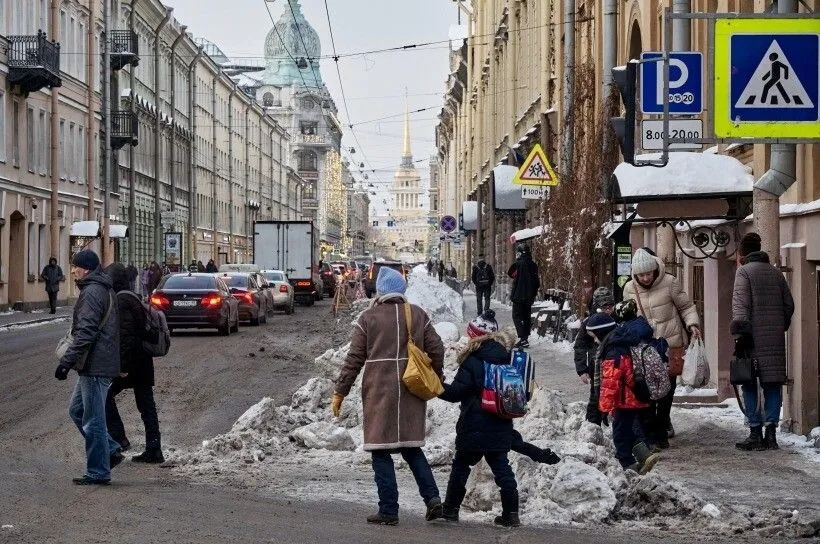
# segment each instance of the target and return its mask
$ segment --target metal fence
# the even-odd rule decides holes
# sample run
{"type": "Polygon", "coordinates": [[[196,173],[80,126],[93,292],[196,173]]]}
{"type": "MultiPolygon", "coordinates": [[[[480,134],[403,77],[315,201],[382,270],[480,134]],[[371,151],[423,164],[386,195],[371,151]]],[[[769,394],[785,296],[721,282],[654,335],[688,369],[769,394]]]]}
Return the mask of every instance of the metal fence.
{"type": "Polygon", "coordinates": [[[38,31],[37,35],[21,35],[9,36],[8,64],[9,68],[30,68],[41,67],[59,76],[60,72],[60,44],[47,39],[45,31],[38,31]]]}

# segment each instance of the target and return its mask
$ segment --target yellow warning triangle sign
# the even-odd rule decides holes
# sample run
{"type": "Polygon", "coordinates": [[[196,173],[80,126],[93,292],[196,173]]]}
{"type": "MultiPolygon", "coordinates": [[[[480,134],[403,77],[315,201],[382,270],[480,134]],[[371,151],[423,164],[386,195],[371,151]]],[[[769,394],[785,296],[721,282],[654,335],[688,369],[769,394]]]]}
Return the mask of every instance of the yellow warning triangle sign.
{"type": "Polygon", "coordinates": [[[513,183],[517,184],[526,185],[557,186],[559,182],[558,178],[555,173],[540,144],[536,143],[524,162],[513,178],[513,183]]]}

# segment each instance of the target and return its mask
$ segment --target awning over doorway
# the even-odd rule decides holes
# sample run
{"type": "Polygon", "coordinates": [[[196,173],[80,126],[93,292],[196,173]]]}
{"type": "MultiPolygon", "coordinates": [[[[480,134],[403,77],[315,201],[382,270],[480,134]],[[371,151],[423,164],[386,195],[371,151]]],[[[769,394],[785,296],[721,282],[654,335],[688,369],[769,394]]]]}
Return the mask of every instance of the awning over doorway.
{"type": "Polygon", "coordinates": [[[509,239],[511,244],[514,244],[518,242],[527,240],[538,237],[542,235],[544,231],[544,226],[537,226],[530,228],[522,229],[514,232],[509,239]]]}
{"type": "Polygon", "coordinates": [[[109,238],[115,239],[126,238],[129,234],[127,225],[119,224],[110,224],[109,227],[109,238]]]}
{"type": "Polygon", "coordinates": [[[98,221],[80,221],[72,223],[70,231],[70,236],[94,237],[98,237],[100,234],[100,225],[98,221]]]}

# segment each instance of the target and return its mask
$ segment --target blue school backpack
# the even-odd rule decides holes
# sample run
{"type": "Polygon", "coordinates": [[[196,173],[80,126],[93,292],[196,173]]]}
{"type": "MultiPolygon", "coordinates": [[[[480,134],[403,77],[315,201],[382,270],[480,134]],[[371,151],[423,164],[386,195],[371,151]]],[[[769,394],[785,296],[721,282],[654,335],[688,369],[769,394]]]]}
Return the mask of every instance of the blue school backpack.
{"type": "Polygon", "coordinates": [[[481,397],[481,405],[482,409],[501,418],[510,419],[524,416],[528,412],[527,402],[531,400],[534,387],[534,364],[526,351],[518,349],[513,349],[509,363],[499,364],[484,361],[485,374],[484,379],[484,386],[481,397]]]}

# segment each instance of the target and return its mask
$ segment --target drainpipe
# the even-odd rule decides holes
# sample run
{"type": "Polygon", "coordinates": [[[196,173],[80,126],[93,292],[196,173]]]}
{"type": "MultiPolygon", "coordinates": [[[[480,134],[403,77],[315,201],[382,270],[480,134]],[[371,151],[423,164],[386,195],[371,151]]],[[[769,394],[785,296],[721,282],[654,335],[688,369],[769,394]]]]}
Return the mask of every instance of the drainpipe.
{"type": "Polygon", "coordinates": [[[217,217],[217,151],[218,147],[217,143],[216,94],[216,88],[218,81],[218,76],[212,76],[212,102],[211,107],[212,121],[211,125],[212,131],[211,137],[212,147],[212,161],[211,176],[212,200],[211,204],[212,218],[212,259],[218,264],[217,217]]]}
{"type": "Polygon", "coordinates": [[[229,234],[229,262],[234,262],[234,206],[233,183],[233,111],[232,103],[236,92],[236,86],[234,83],[229,96],[228,105],[228,186],[229,208],[228,218],[229,222],[228,228],[229,234]]]}
{"type": "MultiPolygon", "coordinates": [[[[135,166],[135,145],[128,145],[129,163],[129,190],[128,223],[129,237],[128,246],[128,262],[136,262],[136,246],[135,242],[136,234],[136,194],[135,181],[136,177],[135,166]]],[[[135,66],[129,68],[129,83],[130,91],[129,110],[133,120],[136,112],[135,99],[135,85],[136,81],[135,72],[135,66]]],[[[134,32],[134,26],[135,6],[138,0],[131,0],[128,25],[131,32],[134,32]]],[[[91,39],[93,39],[93,34],[90,33],[91,39]]]]}
{"type": "MultiPolygon", "coordinates": [[[[605,0],[603,7],[603,25],[602,46],[603,50],[602,63],[602,103],[605,109],[609,106],[612,88],[612,69],[616,66],[618,41],[617,36],[618,0],[605,0]]],[[[612,130],[603,130],[602,149],[604,160],[608,158],[613,151],[612,130]]],[[[601,188],[601,196],[606,195],[610,174],[604,171],[601,188]]]]}
{"type": "Polygon", "coordinates": [[[571,181],[573,173],[572,159],[574,144],[572,121],[572,107],[574,84],[574,71],[575,10],[575,0],[563,0],[564,40],[564,75],[562,143],[562,152],[561,163],[564,179],[571,181]]]}
{"type": "Polygon", "coordinates": [[[249,218],[252,211],[249,202],[248,192],[249,188],[250,166],[250,161],[249,152],[250,148],[249,141],[250,132],[249,127],[249,118],[250,102],[245,105],[244,117],[245,131],[244,160],[245,166],[244,171],[244,202],[243,207],[245,212],[244,217],[245,252],[246,260],[249,255],[250,238],[249,218]]]}
{"type": "MultiPolygon", "coordinates": [[[[51,169],[50,190],[50,249],[51,255],[59,260],[60,244],[59,236],[60,230],[59,205],[59,131],[59,87],[52,87],[51,93],[50,142],[50,165],[51,169]]],[[[49,35],[54,42],[59,42],[60,38],[59,11],[60,2],[51,1],[51,10],[49,35]]],[[[92,188],[89,199],[88,218],[90,219],[94,209],[93,190],[92,188]]],[[[92,112],[94,108],[88,107],[88,134],[92,133],[91,129],[93,118],[92,112]]],[[[90,99],[93,89],[92,78],[87,78],[89,88],[87,96],[91,105],[90,99]]],[[[87,54],[87,75],[90,74],[90,67],[93,55],[87,54]]],[[[92,170],[88,169],[88,185],[93,186],[92,170]]],[[[93,157],[93,146],[87,146],[88,153],[93,157]]],[[[89,25],[92,35],[93,43],[93,25],[89,25]]],[[[92,2],[92,20],[94,19],[92,2]]]]}
{"type": "Polygon", "coordinates": [[[195,174],[197,151],[196,124],[197,110],[196,106],[198,86],[195,68],[201,57],[203,49],[199,46],[193,60],[187,68],[189,83],[188,87],[189,93],[188,108],[189,130],[190,140],[188,161],[189,165],[188,177],[189,211],[188,215],[190,255],[191,259],[197,259],[197,238],[196,234],[197,228],[196,224],[198,208],[198,196],[197,179],[195,174]]]}
{"type": "Polygon", "coordinates": [[[110,0],[103,0],[103,74],[101,88],[102,94],[104,127],[103,166],[102,199],[103,208],[102,221],[101,251],[100,260],[103,266],[107,266],[113,262],[112,253],[110,245],[110,205],[112,174],[112,157],[111,134],[112,127],[111,112],[111,49],[110,26],[110,0]]]}
{"type": "Polygon", "coordinates": [[[175,128],[176,120],[176,63],[175,50],[179,43],[186,35],[187,25],[181,25],[179,33],[171,45],[169,62],[170,74],[170,107],[171,113],[169,157],[169,178],[171,199],[170,197],[171,210],[175,211],[175,202],[176,198],[175,189],[175,141],[176,132],[175,128]]]}
{"type": "MultiPolygon", "coordinates": [[[[780,264],[780,225],[779,198],[796,182],[796,146],[792,144],[770,144],[770,167],[753,186],[753,222],[754,228],[762,238],[762,250],[768,254],[772,263],[777,266],[780,264]]],[[[797,13],[797,0],[777,0],[777,12],[781,14],[797,13]]]]}
{"type": "Polygon", "coordinates": [[[154,32],[154,41],[153,45],[154,57],[154,105],[156,109],[155,116],[154,149],[154,180],[155,184],[154,207],[155,220],[154,237],[154,260],[161,264],[164,252],[162,246],[163,228],[161,220],[161,214],[162,210],[161,203],[160,158],[161,130],[161,112],[159,92],[160,88],[159,74],[160,58],[160,33],[172,16],[173,8],[166,7],[164,18],[156,28],[154,32]]]}
{"type": "MultiPolygon", "coordinates": [[[[276,131],[275,124],[270,131],[271,148],[270,171],[270,176],[269,211],[267,215],[268,220],[273,218],[273,190],[275,177],[274,176],[274,167],[275,165],[273,149],[273,136],[276,131]]],[[[281,138],[279,146],[281,147],[281,138]]]]}

